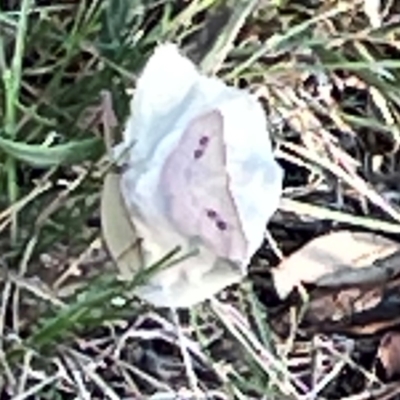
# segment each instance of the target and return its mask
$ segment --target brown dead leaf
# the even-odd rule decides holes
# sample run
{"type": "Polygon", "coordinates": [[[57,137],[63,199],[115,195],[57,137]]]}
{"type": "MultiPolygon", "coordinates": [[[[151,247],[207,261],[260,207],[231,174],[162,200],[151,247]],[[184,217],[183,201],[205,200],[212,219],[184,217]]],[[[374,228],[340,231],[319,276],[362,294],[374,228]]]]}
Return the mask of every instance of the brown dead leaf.
{"type": "Polygon", "coordinates": [[[370,336],[379,334],[390,329],[394,329],[400,326],[400,320],[399,307],[392,307],[387,303],[385,302],[370,310],[368,310],[348,316],[338,321],[327,320],[305,328],[305,332],[312,335],[316,333],[337,334],[355,336],[370,336]]]}
{"type": "Polygon", "coordinates": [[[323,295],[312,297],[308,305],[304,320],[308,323],[316,325],[329,321],[338,321],[364,311],[375,307],[381,302],[383,294],[383,287],[373,288],[366,288],[366,289],[354,287],[342,290],[328,291],[323,295]]]}
{"type": "Polygon", "coordinates": [[[378,350],[377,356],[385,370],[386,376],[389,379],[396,375],[400,375],[400,332],[391,331],[385,334],[381,339],[380,344],[378,350]]]}
{"type": "Polygon", "coordinates": [[[400,248],[400,244],[381,236],[372,233],[364,232],[336,231],[316,238],[286,259],[276,268],[272,270],[273,279],[277,293],[283,300],[297,286],[302,283],[311,283],[319,287],[331,288],[349,286],[384,281],[400,272],[400,263],[382,263],[378,261],[393,255],[400,248]]]}

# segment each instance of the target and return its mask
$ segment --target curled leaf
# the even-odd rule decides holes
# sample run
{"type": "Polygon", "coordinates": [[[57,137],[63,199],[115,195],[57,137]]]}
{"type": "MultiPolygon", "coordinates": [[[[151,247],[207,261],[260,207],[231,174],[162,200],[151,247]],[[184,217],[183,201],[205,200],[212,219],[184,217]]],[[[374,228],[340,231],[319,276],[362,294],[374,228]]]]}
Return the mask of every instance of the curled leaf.
{"type": "Polygon", "coordinates": [[[362,232],[338,231],[316,238],[286,259],[276,268],[272,271],[275,287],[280,297],[285,298],[293,288],[301,283],[311,283],[320,287],[335,287],[348,286],[371,282],[381,281],[400,272],[400,265],[396,263],[379,264],[377,260],[390,256],[400,249],[400,244],[381,236],[372,233],[362,232]]]}
{"type": "Polygon", "coordinates": [[[121,274],[124,279],[131,279],[134,273],[138,271],[142,266],[142,260],[139,241],[135,229],[127,212],[120,190],[120,175],[112,171],[105,176],[101,201],[101,219],[103,236],[109,250],[119,269],[121,274]]]}

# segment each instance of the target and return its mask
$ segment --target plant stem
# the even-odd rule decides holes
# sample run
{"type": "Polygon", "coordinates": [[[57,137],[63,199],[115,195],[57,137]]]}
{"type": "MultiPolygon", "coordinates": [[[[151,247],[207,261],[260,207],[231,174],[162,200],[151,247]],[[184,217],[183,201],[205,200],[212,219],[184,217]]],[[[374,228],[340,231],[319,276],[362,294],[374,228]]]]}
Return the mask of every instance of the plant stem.
{"type": "MultiPolygon", "coordinates": [[[[17,134],[16,129],[16,113],[21,83],[22,67],[22,62],[28,21],[28,17],[32,0],[23,0],[18,24],[13,58],[11,64],[11,68],[5,68],[3,72],[3,78],[5,89],[5,115],[4,126],[6,135],[11,139],[15,139],[17,134]]],[[[8,195],[10,206],[17,201],[19,192],[16,177],[16,164],[15,159],[9,156],[6,163],[8,195]]],[[[13,212],[11,218],[12,218],[11,227],[11,243],[16,244],[18,226],[17,213],[13,212]]]]}

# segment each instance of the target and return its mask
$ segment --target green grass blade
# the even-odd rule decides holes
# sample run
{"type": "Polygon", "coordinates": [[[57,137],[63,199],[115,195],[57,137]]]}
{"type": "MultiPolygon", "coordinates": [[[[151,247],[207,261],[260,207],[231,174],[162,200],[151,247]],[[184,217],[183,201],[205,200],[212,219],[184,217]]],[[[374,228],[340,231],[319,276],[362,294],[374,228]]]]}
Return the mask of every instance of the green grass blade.
{"type": "Polygon", "coordinates": [[[41,145],[29,144],[14,141],[0,137],[0,148],[7,154],[15,159],[24,162],[33,166],[46,167],[78,163],[96,158],[104,152],[104,147],[102,141],[96,138],[87,139],[79,141],[71,141],[65,144],[48,147],[41,145]]]}

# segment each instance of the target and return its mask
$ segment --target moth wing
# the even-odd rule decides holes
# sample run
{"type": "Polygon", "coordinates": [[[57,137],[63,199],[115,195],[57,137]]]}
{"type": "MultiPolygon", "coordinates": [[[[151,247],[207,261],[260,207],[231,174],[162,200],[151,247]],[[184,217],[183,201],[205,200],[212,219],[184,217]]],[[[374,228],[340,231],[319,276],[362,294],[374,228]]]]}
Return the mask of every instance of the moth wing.
{"type": "Polygon", "coordinates": [[[162,173],[160,182],[166,195],[168,212],[172,220],[183,234],[189,236],[197,236],[219,256],[233,260],[242,260],[246,251],[246,242],[234,200],[229,189],[229,177],[226,166],[226,150],[223,133],[223,117],[219,111],[214,110],[193,120],[188,126],[175,149],[168,158],[162,173]]]}

